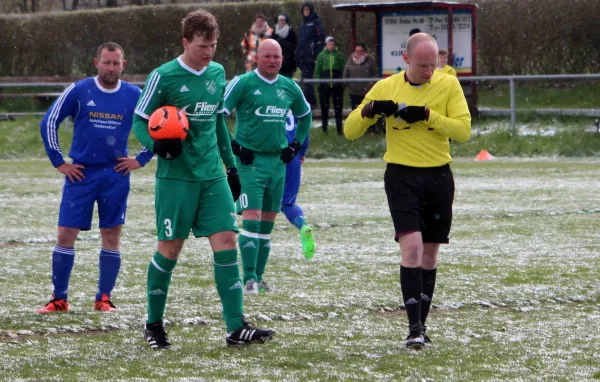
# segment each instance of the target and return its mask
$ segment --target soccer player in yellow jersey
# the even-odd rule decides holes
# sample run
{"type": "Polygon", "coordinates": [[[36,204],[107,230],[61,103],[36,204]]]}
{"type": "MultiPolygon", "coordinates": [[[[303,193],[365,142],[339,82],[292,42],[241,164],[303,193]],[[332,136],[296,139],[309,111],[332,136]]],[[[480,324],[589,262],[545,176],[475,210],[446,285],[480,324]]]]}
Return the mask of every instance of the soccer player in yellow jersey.
{"type": "Polygon", "coordinates": [[[461,86],[455,77],[436,72],[438,50],[437,43],[428,33],[417,33],[409,38],[404,58],[408,64],[408,69],[376,83],[359,106],[349,115],[344,128],[345,136],[351,140],[358,139],[381,114],[386,120],[387,151],[384,156],[387,166],[384,178],[385,189],[395,230],[395,239],[400,245],[401,255],[400,284],[409,322],[409,334],[405,345],[410,348],[422,348],[429,339],[426,335],[424,323],[429,311],[435,283],[437,260],[440,244],[449,242],[454,192],[453,176],[449,165],[451,161],[449,139],[459,142],[468,141],[471,131],[471,118],[461,86]]]}
{"type": "Polygon", "coordinates": [[[438,67],[436,68],[436,72],[437,71],[457,77],[457,73],[455,69],[451,66],[447,64],[448,60],[448,51],[443,49],[440,49],[438,53],[438,67]]]}

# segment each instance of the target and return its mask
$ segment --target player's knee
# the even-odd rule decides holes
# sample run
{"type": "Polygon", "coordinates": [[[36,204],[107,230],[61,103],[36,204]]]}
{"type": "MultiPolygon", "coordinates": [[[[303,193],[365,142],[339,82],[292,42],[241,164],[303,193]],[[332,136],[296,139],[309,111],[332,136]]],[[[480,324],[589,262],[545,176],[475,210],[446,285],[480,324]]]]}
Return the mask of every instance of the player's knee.
{"type": "Polygon", "coordinates": [[[246,210],[242,212],[242,216],[243,220],[261,220],[261,211],[259,210],[246,210]]]}
{"type": "Polygon", "coordinates": [[[160,241],[158,242],[157,249],[158,252],[165,257],[172,260],[177,260],[182,249],[184,244],[184,240],[180,239],[174,239],[176,240],[160,241]]]}
{"type": "Polygon", "coordinates": [[[423,243],[419,240],[412,240],[408,239],[404,240],[400,239],[400,245],[402,258],[406,260],[411,259],[418,259],[422,258],[423,252],[423,243]]]}
{"type": "Polygon", "coordinates": [[[236,248],[237,244],[236,237],[235,233],[233,231],[229,232],[224,232],[218,239],[219,245],[223,248],[232,249],[236,248]]]}
{"type": "Polygon", "coordinates": [[[74,244],[77,238],[80,229],[71,228],[67,227],[59,227],[58,230],[57,241],[57,245],[66,248],[70,248],[74,247],[74,244]]]}
{"type": "Polygon", "coordinates": [[[104,248],[111,249],[118,249],[120,242],[121,225],[117,227],[101,229],[102,245],[104,248]]]}

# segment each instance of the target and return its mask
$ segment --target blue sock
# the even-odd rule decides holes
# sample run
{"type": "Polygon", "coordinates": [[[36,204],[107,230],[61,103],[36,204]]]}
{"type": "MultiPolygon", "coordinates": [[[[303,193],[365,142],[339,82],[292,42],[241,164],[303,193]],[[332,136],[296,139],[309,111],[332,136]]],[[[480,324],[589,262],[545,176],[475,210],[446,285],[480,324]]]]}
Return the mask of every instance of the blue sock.
{"type": "Polygon", "coordinates": [[[282,211],[291,224],[295,226],[299,231],[305,222],[303,211],[299,205],[293,204],[282,205],[282,211]]]}
{"type": "Polygon", "coordinates": [[[67,300],[68,294],[68,286],[70,277],[74,262],[75,252],[75,248],[66,248],[56,245],[52,254],[52,280],[54,288],[54,297],[60,299],[67,300]]]}
{"type": "Polygon", "coordinates": [[[100,301],[103,293],[110,297],[110,294],[115,285],[121,264],[120,251],[118,250],[111,250],[102,248],[100,253],[99,262],[99,273],[98,292],[96,296],[96,301],[100,301]]]}

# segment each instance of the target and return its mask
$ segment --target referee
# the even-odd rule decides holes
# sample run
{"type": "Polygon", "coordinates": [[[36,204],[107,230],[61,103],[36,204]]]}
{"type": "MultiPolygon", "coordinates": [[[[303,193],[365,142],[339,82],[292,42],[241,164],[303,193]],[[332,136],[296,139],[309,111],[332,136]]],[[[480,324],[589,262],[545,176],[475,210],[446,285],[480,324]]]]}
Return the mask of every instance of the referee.
{"type": "Polygon", "coordinates": [[[430,34],[418,33],[408,38],[406,51],[402,55],[408,65],[408,69],[376,83],[358,107],[349,115],[344,127],[344,133],[347,139],[356,140],[382,115],[386,120],[387,151],[383,158],[387,163],[384,181],[389,207],[395,230],[395,240],[399,243],[401,252],[400,284],[409,322],[409,334],[406,340],[406,347],[420,349],[430,340],[425,334],[426,328],[424,324],[429,311],[435,285],[437,261],[440,244],[449,242],[454,194],[454,181],[450,166],[451,161],[449,139],[459,142],[468,141],[471,131],[471,118],[462,89],[457,78],[436,71],[439,47],[430,34]]]}

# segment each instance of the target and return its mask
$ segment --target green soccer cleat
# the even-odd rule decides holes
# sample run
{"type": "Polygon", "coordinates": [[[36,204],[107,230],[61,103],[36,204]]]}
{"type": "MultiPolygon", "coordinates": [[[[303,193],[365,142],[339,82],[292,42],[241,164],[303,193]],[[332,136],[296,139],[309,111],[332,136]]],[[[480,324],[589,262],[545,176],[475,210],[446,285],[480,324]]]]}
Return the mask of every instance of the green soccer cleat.
{"type": "Polygon", "coordinates": [[[316,245],[314,241],[314,237],[313,234],[312,229],[308,224],[304,224],[300,230],[300,235],[302,246],[303,253],[306,259],[309,260],[315,255],[316,245]]]}

